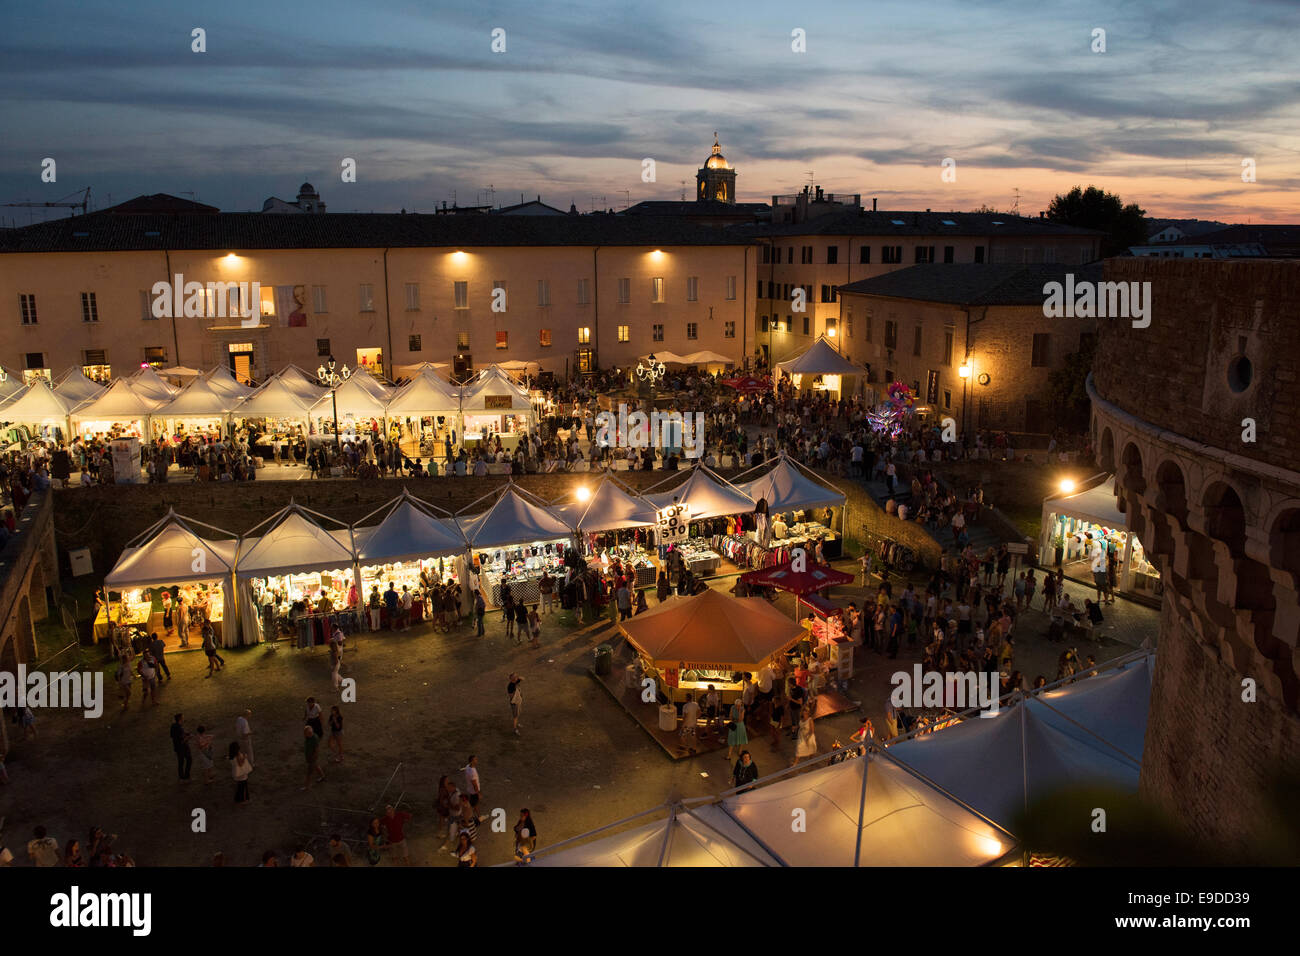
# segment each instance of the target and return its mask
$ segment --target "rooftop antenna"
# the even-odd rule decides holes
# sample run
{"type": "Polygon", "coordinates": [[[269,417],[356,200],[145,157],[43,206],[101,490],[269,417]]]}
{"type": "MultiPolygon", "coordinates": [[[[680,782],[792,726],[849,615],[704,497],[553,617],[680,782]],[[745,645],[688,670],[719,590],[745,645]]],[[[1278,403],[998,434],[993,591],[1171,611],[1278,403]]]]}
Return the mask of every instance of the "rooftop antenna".
{"type": "Polygon", "coordinates": [[[488,184],[488,189],[490,197],[489,205],[494,206],[495,204],[495,196],[494,187],[492,184],[488,184]]]}
{"type": "Polygon", "coordinates": [[[630,208],[630,189],[623,189],[622,191],[625,195],[625,205],[624,210],[630,208]]]}
{"type": "Polygon", "coordinates": [[[1019,215],[1018,211],[1020,196],[1020,192],[1017,186],[1013,191],[1013,203],[1009,212],[1013,215],[1019,215]]]}
{"type": "Polygon", "coordinates": [[[680,180],[681,190],[680,200],[685,203],[685,195],[687,180],[680,180]]]}

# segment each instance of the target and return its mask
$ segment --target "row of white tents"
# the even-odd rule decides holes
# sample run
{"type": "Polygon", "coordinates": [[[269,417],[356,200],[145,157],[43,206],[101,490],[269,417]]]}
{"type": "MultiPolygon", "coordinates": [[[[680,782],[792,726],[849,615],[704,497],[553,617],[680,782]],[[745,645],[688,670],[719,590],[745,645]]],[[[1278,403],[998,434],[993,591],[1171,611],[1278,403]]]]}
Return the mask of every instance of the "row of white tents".
{"type": "Polygon", "coordinates": [[[874,748],[867,756],[803,772],[783,770],[745,790],[675,802],[536,851],[533,866],[962,866],[1013,865],[1023,862],[1026,848],[1016,834],[1036,800],[1070,788],[1102,788],[1125,795],[1137,793],[1149,702],[1153,654],[1144,650],[1119,658],[1094,677],[1055,684],[1018,697],[994,717],[967,719],[942,730],[874,748]]]}
{"type": "Polygon", "coordinates": [[[171,512],[128,544],[105,580],[112,592],[194,582],[233,584],[240,599],[242,640],[236,640],[233,630],[224,631],[224,643],[256,643],[261,639],[247,581],[292,573],[351,569],[359,587],[361,567],[466,555],[472,551],[569,539],[578,535],[656,525],[659,511],[672,505],[686,506],[692,521],[754,511],[757,497],[764,497],[774,512],[820,506],[844,506],[844,494],[819,482],[802,466],[783,456],[754,470],[750,479],[733,484],[701,464],[673,488],[641,494],[607,473],[584,496],[575,490],[568,499],[550,504],[511,482],[452,515],[405,492],[354,525],[347,525],[293,503],[241,536],[186,519],[171,512]]]}
{"type": "MultiPolygon", "coordinates": [[[[70,369],[51,385],[39,377],[29,385],[10,389],[0,402],[0,421],[33,426],[57,426],[71,430],[76,422],[102,423],[189,420],[264,419],[303,422],[337,418],[370,419],[472,415],[534,415],[535,407],[529,392],[505,370],[491,365],[465,386],[454,386],[438,375],[432,363],[411,367],[411,379],[399,387],[387,385],[365,371],[354,373],[335,388],[327,388],[298,366],[288,365],[256,389],[237,382],[227,367],[194,374],[184,387],[176,387],[150,366],[105,386],[89,379],[78,369],[70,369]]],[[[20,382],[11,374],[7,375],[6,384],[20,382]]]]}

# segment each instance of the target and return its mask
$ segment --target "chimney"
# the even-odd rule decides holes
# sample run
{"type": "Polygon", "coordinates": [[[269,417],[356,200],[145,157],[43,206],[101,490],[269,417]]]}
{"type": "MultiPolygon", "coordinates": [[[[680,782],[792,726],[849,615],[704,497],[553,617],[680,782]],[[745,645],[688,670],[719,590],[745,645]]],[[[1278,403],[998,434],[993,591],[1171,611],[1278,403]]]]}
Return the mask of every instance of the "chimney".
{"type": "Polygon", "coordinates": [[[1045,211],[1040,211],[1040,219],[1045,219],[1045,211]]]}
{"type": "Polygon", "coordinates": [[[927,214],[931,212],[931,209],[927,207],[925,211],[927,214]]]}
{"type": "Polygon", "coordinates": [[[872,210],[873,212],[877,211],[877,198],[873,196],[872,203],[872,210]]]}

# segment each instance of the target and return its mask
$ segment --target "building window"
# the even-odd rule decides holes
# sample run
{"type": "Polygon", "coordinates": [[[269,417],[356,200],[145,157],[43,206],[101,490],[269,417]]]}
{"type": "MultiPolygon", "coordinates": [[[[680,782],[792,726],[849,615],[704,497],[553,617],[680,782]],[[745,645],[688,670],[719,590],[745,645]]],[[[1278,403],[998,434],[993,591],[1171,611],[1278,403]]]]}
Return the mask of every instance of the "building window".
{"type": "Polygon", "coordinates": [[[808,336],[810,333],[810,319],[809,315],[805,313],[802,318],[803,335],[808,336]]]}
{"type": "Polygon", "coordinates": [[[664,342],[664,324],[652,324],[652,341],[657,342],[664,342]]]}
{"type": "Polygon", "coordinates": [[[881,260],[882,264],[901,264],[902,245],[895,245],[893,246],[882,246],[881,260]]]}
{"type": "Polygon", "coordinates": [[[146,290],[139,290],[140,316],[141,320],[148,321],[156,320],[152,308],[152,298],[150,292],[146,290]]]}
{"type": "Polygon", "coordinates": [[[697,323],[689,322],[686,325],[686,336],[688,340],[694,340],[698,338],[698,327],[697,323]]]}
{"type": "Polygon", "coordinates": [[[944,255],[943,262],[946,264],[952,264],[955,260],[955,246],[944,246],[944,255]]]}
{"type": "Polygon", "coordinates": [[[37,319],[36,298],[34,294],[20,294],[20,305],[21,321],[22,325],[33,325],[37,324],[37,319]]]}
{"type": "Polygon", "coordinates": [[[736,322],[728,320],[724,322],[724,338],[733,339],[735,338],[735,328],[736,322]]]}
{"type": "Polygon", "coordinates": [[[405,289],[406,311],[418,311],[420,307],[419,300],[419,283],[405,283],[405,289]]]}
{"type": "Polygon", "coordinates": [[[943,391],[944,405],[945,409],[950,410],[952,406],[951,391],[946,389],[943,391]]]}
{"type": "Polygon", "coordinates": [[[581,344],[589,344],[590,342],[591,332],[590,327],[579,327],[578,332],[578,342],[581,344]]]}
{"type": "Polygon", "coordinates": [[[1047,367],[1050,363],[1050,333],[1036,333],[1033,335],[1031,365],[1033,367],[1047,367]]]}
{"type": "Polygon", "coordinates": [[[617,342],[626,342],[630,341],[630,327],[626,325],[621,325],[617,327],[617,342]]]}
{"type": "Polygon", "coordinates": [[[767,332],[769,327],[769,322],[768,317],[765,315],[760,317],[760,324],[759,328],[760,332],[767,332]]]}
{"type": "Polygon", "coordinates": [[[539,345],[542,347],[552,347],[552,330],[549,328],[542,328],[539,333],[539,345]]]}
{"type": "Polygon", "coordinates": [[[96,294],[83,292],[81,296],[83,322],[88,323],[97,323],[98,321],[96,294]]]}
{"type": "Polygon", "coordinates": [[[618,280],[618,304],[630,304],[630,278],[623,277],[618,280]]]}
{"type": "Polygon", "coordinates": [[[833,303],[837,301],[836,296],[836,286],[823,284],[821,287],[821,303],[833,303]]]}
{"type": "Polygon", "coordinates": [[[864,338],[867,343],[872,343],[872,312],[869,308],[865,310],[864,319],[864,338]]]}
{"type": "Polygon", "coordinates": [[[838,245],[830,245],[827,250],[827,264],[838,264],[838,245]]]}
{"type": "Polygon", "coordinates": [[[763,282],[761,279],[756,281],[756,298],[760,299],[764,298],[763,289],[763,282]]]}
{"type": "Polygon", "coordinates": [[[726,293],[725,298],[728,300],[735,300],[737,296],[736,293],[736,276],[732,275],[726,277],[726,293]]]}
{"type": "Polygon", "coordinates": [[[317,338],[316,343],[317,353],[318,357],[329,357],[332,353],[330,338],[317,338]]]}
{"type": "Polygon", "coordinates": [[[813,260],[813,246],[803,246],[801,249],[801,264],[812,264],[813,260]]]}
{"type": "Polygon", "coordinates": [[[854,322],[851,314],[846,316],[844,321],[845,327],[845,334],[847,338],[853,338],[854,334],[854,322]]]}
{"type": "Polygon", "coordinates": [[[360,284],[359,289],[359,311],[365,313],[374,311],[373,284],[360,284]]]}
{"type": "Polygon", "coordinates": [[[422,344],[421,335],[417,334],[410,334],[408,337],[408,352],[418,352],[422,351],[422,344]]]}
{"type": "Polygon", "coordinates": [[[897,347],[897,323],[891,320],[886,320],[885,325],[885,348],[892,350],[897,347]]]}
{"type": "Polygon", "coordinates": [[[457,349],[460,351],[468,350],[470,347],[470,333],[467,331],[459,331],[457,334],[457,349]]]}
{"type": "Polygon", "coordinates": [[[664,281],[662,277],[652,277],[651,282],[652,284],[651,297],[651,303],[662,304],[664,301],[664,281]]]}
{"type": "Polygon", "coordinates": [[[762,248],[762,264],[769,264],[771,259],[771,247],[765,244],[762,248]]]}
{"type": "Polygon", "coordinates": [[[105,350],[99,349],[89,350],[83,350],[83,366],[104,366],[108,364],[105,350]]]}
{"type": "Polygon", "coordinates": [[[698,285],[699,281],[698,277],[692,276],[687,278],[686,283],[686,301],[691,302],[698,301],[698,285]]]}
{"type": "Polygon", "coordinates": [[[954,341],[954,332],[950,330],[945,331],[944,348],[944,363],[949,366],[952,366],[952,361],[954,341]]]}
{"type": "Polygon", "coordinates": [[[467,281],[454,281],[453,285],[454,299],[454,308],[458,310],[463,310],[468,308],[468,298],[467,281]]]}
{"type": "Polygon", "coordinates": [[[28,370],[39,370],[45,368],[43,352],[38,352],[34,353],[25,353],[25,365],[28,370]]]}
{"type": "Polygon", "coordinates": [[[313,305],[315,314],[324,314],[328,312],[327,305],[326,286],[316,284],[313,288],[313,305]]]}
{"type": "Polygon", "coordinates": [[[537,282],[537,294],[538,298],[537,305],[540,307],[550,307],[549,284],[549,280],[542,279],[537,282]]]}
{"type": "Polygon", "coordinates": [[[167,363],[167,355],[165,347],[146,347],[144,350],[144,359],[145,363],[156,368],[164,367],[167,363]]]}
{"type": "Polygon", "coordinates": [[[577,296],[577,305],[585,305],[589,304],[589,279],[578,279],[577,296]]]}
{"type": "Polygon", "coordinates": [[[974,262],[978,264],[985,262],[985,247],[981,246],[975,247],[974,262]]]}
{"type": "Polygon", "coordinates": [[[921,356],[922,352],[922,327],[919,323],[915,328],[914,333],[914,356],[921,356]]]}
{"type": "Polygon", "coordinates": [[[864,244],[860,249],[860,264],[871,264],[871,253],[870,246],[864,244]]]}
{"type": "Polygon", "coordinates": [[[833,341],[838,335],[837,320],[834,318],[827,318],[825,321],[825,332],[833,341]]]}
{"type": "Polygon", "coordinates": [[[508,348],[508,332],[505,330],[499,330],[495,332],[496,338],[496,348],[499,350],[503,350],[508,348]]]}
{"type": "Polygon", "coordinates": [[[915,247],[915,264],[928,264],[934,262],[934,256],[935,246],[918,246],[915,247]]]}
{"type": "Polygon", "coordinates": [[[787,247],[787,264],[794,264],[794,247],[787,247]]]}

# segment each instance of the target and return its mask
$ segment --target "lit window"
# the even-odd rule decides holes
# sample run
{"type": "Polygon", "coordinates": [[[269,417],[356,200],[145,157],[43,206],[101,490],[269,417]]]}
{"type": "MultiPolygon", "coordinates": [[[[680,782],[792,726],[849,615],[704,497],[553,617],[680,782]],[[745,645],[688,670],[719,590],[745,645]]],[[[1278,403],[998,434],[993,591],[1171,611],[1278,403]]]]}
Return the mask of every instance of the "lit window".
{"type": "Polygon", "coordinates": [[[454,281],[454,308],[459,310],[468,309],[467,281],[454,281]]]}
{"type": "Polygon", "coordinates": [[[552,346],[552,330],[549,328],[542,328],[539,333],[539,344],[543,347],[548,347],[552,346]]]}
{"type": "Polygon", "coordinates": [[[470,333],[467,331],[461,331],[457,333],[457,350],[468,350],[470,347],[470,333]]]}
{"type": "Polygon", "coordinates": [[[630,327],[625,325],[621,325],[617,327],[617,340],[620,342],[628,342],[630,339],[630,327]]]}
{"type": "Polygon", "coordinates": [[[578,330],[578,340],[580,344],[588,344],[590,341],[590,336],[591,332],[590,327],[580,327],[578,330]]]}
{"type": "Polygon", "coordinates": [[[498,330],[496,333],[496,348],[499,350],[508,349],[508,332],[504,330],[498,330]]]}

